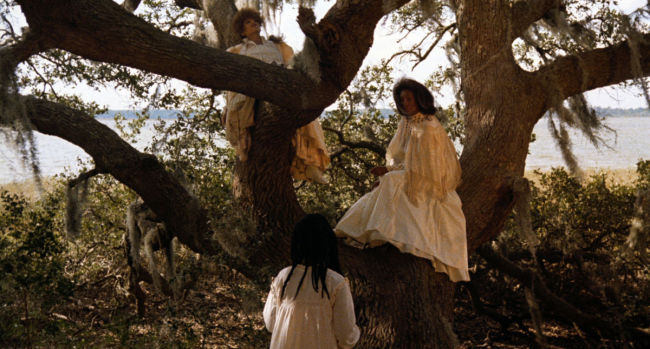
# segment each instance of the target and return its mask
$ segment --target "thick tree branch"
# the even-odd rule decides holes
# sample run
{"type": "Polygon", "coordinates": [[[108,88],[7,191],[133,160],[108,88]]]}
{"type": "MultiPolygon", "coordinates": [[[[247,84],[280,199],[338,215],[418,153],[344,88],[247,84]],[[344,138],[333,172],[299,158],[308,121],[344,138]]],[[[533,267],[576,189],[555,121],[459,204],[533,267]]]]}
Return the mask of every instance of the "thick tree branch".
{"type": "MultiPolygon", "coordinates": [[[[554,101],[561,101],[571,96],[597,88],[620,83],[637,77],[633,74],[632,62],[633,58],[631,54],[630,44],[627,40],[616,45],[604,48],[597,49],[576,55],[561,57],[552,63],[543,67],[530,76],[538,84],[542,84],[547,92],[547,105],[552,105],[554,101]]],[[[642,35],[638,43],[638,48],[640,64],[643,76],[650,76],[650,33],[642,35]]]]}
{"type": "Polygon", "coordinates": [[[97,171],[111,174],[118,180],[137,192],[155,213],[161,218],[180,241],[196,252],[213,253],[219,249],[208,239],[209,233],[207,213],[200,205],[198,199],[189,193],[174,176],[168,173],[155,156],[139,152],[121,138],[109,128],[88,115],[60,104],[31,97],[22,97],[21,102],[25,105],[28,118],[37,131],[62,138],[82,148],[93,158],[97,171]]]}
{"type": "Polygon", "coordinates": [[[305,35],[307,37],[311,39],[315,42],[319,42],[319,32],[316,26],[316,18],[312,8],[300,7],[299,9],[299,13],[297,18],[297,22],[300,28],[305,35]]]}
{"type": "MultiPolygon", "coordinates": [[[[339,0],[317,24],[312,10],[303,8],[299,9],[298,23],[305,34],[313,43],[316,47],[316,57],[298,54],[295,60],[304,62],[309,66],[316,65],[322,80],[319,84],[322,88],[337,92],[335,97],[327,102],[331,103],[344,91],[355,76],[372,46],[375,27],[379,20],[387,13],[406,4],[408,0],[396,0],[385,6],[385,1],[377,0],[357,1],[339,0]]],[[[303,53],[307,51],[306,44],[303,53]]]]}
{"type": "MultiPolygon", "coordinates": [[[[292,110],[301,109],[299,124],[305,124],[317,117],[324,107],[332,103],[353,79],[372,45],[375,26],[385,13],[382,0],[358,1],[340,0],[315,27],[314,35],[319,57],[303,57],[320,68],[322,80],[315,82],[302,72],[264,63],[252,58],[231,54],[204,46],[194,42],[169,35],[124,10],[121,6],[109,0],[82,0],[73,2],[62,0],[18,0],[31,29],[49,40],[54,46],[89,59],[119,64],[183,80],[200,87],[239,92],[292,110]]],[[[407,0],[397,0],[395,6],[402,6],[407,0]]]]}
{"type": "MultiPolygon", "coordinates": [[[[109,0],[81,1],[70,2],[62,0],[46,1],[35,1],[19,0],[21,7],[32,30],[56,47],[93,60],[119,64],[186,81],[196,86],[221,90],[225,89],[243,93],[282,106],[304,109],[321,109],[326,105],[313,82],[300,73],[244,56],[232,54],[164,33],[141,19],[127,12],[117,4],[109,0]],[[296,101],[301,101],[302,105],[296,105],[296,101]]],[[[334,97],[328,96],[327,102],[334,97]]]]}
{"type": "Polygon", "coordinates": [[[530,25],[544,17],[547,13],[553,9],[560,8],[562,5],[563,0],[519,0],[514,3],[511,10],[512,16],[512,40],[520,36],[530,25]]]}
{"type": "Polygon", "coordinates": [[[298,23],[305,35],[313,41],[317,48],[320,58],[321,76],[336,87],[339,93],[345,89],[356,74],[368,52],[373,42],[374,30],[379,20],[386,14],[386,10],[391,10],[401,7],[409,1],[403,0],[395,0],[392,7],[384,8],[384,1],[377,0],[357,1],[339,0],[318,23],[315,23],[315,17],[312,10],[304,8],[299,9],[298,23]]]}

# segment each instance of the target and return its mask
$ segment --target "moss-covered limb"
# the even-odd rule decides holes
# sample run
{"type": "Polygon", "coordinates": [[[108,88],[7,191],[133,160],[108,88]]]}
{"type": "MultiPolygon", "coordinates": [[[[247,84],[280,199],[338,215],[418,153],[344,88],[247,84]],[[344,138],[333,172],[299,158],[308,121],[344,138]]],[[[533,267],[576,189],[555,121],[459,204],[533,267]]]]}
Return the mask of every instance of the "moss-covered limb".
{"type": "Polygon", "coordinates": [[[547,64],[532,75],[544,92],[546,103],[550,112],[549,127],[567,165],[574,174],[581,176],[582,172],[577,159],[571,149],[571,141],[566,127],[578,128],[590,141],[596,148],[605,144],[601,136],[601,132],[609,130],[603,123],[601,119],[589,105],[583,93],[593,89],[619,83],[628,80],[633,80],[639,85],[646,95],[648,90],[644,77],[650,74],[650,34],[642,35],[628,27],[628,40],[613,46],[586,51],[567,56],[556,58],[555,61],[547,64]]]}
{"type": "Polygon", "coordinates": [[[19,1],[31,30],[39,35],[50,39],[59,48],[74,54],[93,60],[124,65],[154,73],[179,79],[200,87],[232,90],[281,105],[296,107],[296,100],[304,101],[307,107],[319,107],[308,105],[311,103],[322,104],[322,98],[311,81],[300,73],[244,56],[232,54],[168,34],[126,11],[112,0],[71,2],[65,1],[19,1]],[[301,91],[305,98],[296,98],[296,91],[301,91]],[[259,81],[250,85],[249,81],[259,81]]]}
{"type": "Polygon", "coordinates": [[[87,114],[57,103],[41,100],[31,97],[22,97],[21,101],[25,106],[29,120],[39,132],[60,137],[84,149],[93,159],[97,167],[108,173],[137,192],[185,245],[198,252],[208,252],[218,250],[217,246],[209,239],[209,233],[207,212],[202,208],[198,200],[172,175],[164,167],[153,155],[140,152],[123,140],[112,130],[87,114]]]}
{"type": "Polygon", "coordinates": [[[20,38],[13,32],[13,28],[9,25],[11,36],[10,40],[13,44],[0,48],[0,125],[5,126],[0,128],[0,133],[4,135],[16,152],[20,154],[24,168],[30,168],[35,182],[40,191],[42,184],[40,178],[40,169],[34,137],[31,126],[25,115],[24,105],[18,101],[19,84],[15,72],[18,64],[28,59],[33,55],[46,50],[49,46],[41,36],[28,32],[20,38]]]}
{"type": "Polygon", "coordinates": [[[632,43],[627,40],[615,45],[604,48],[600,48],[574,55],[561,57],[532,74],[531,78],[538,83],[547,84],[547,105],[552,106],[556,100],[562,100],[577,94],[601,87],[617,84],[637,77],[633,70],[634,59],[638,59],[642,76],[650,75],[650,34],[643,34],[636,43],[632,43]],[[639,55],[635,58],[632,54],[631,45],[636,45],[639,55]]]}
{"type": "MultiPolygon", "coordinates": [[[[195,252],[211,255],[220,254],[234,268],[254,279],[261,279],[270,275],[270,267],[278,267],[288,261],[289,240],[281,231],[268,229],[259,234],[254,225],[250,231],[242,232],[234,241],[230,241],[221,230],[228,232],[234,228],[230,226],[220,226],[214,222],[210,223],[208,212],[194,195],[152,155],[138,151],[122,139],[112,130],[92,117],[78,110],[53,102],[42,100],[30,96],[19,98],[25,107],[27,117],[37,131],[62,138],[84,149],[93,159],[97,168],[113,177],[136,192],[156,215],[156,221],[163,222],[168,235],[166,239],[171,240],[175,236],[182,243],[195,252]],[[236,248],[243,253],[229,255],[236,248]],[[220,231],[215,238],[214,228],[220,231]]],[[[133,246],[140,246],[140,242],[132,240],[133,246]]],[[[280,210],[289,205],[276,205],[280,210]]]]}
{"type": "Polygon", "coordinates": [[[289,108],[315,111],[304,117],[313,119],[343,91],[354,77],[372,44],[375,26],[384,15],[380,0],[359,2],[345,1],[333,7],[315,27],[320,39],[318,44],[323,80],[316,85],[306,74],[265,63],[249,57],[231,54],[162,32],[143,20],[129,13],[110,0],[70,2],[64,1],[18,1],[32,30],[51,39],[57,47],[85,58],[110,63],[115,63],[179,79],[200,87],[236,91],[289,108]]]}
{"type": "Polygon", "coordinates": [[[14,33],[13,44],[0,48],[0,122],[7,124],[11,124],[15,120],[22,119],[22,113],[16,102],[16,95],[18,88],[16,81],[15,71],[18,64],[25,61],[34,55],[44,51],[51,47],[47,42],[45,38],[32,32],[28,32],[20,38],[14,33]]]}

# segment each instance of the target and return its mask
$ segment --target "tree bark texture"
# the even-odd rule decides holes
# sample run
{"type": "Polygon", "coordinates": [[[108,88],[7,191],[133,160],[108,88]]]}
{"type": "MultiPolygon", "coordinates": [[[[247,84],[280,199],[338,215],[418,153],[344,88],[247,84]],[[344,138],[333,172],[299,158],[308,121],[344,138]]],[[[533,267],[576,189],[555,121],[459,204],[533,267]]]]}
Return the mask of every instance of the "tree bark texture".
{"type": "Polygon", "coordinates": [[[510,27],[508,1],[485,2],[468,0],[464,2],[458,13],[459,37],[462,57],[461,86],[466,102],[466,143],[460,160],[463,170],[462,183],[458,190],[467,219],[468,243],[470,252],[497,234],[500,230],[512,206],[513,198],[511,187],[513,179],[523,175],[529,140],[536,118],[521,116],[530,115],[541,116],[545,111],[542,91],[530,83],[529,74],[519,68],[514,59],[511,48],[510,27]]]}
{"type": "MultiPolygon", "coordinates": [[[[246,57],[231,54],[162,32],[108,0],[18,0],[34,35],[38,37],[41,48],[59,48],[89,59],[119,64],[184,80],[196,86],[244,93],[258,100],[249,159],[236,165],[238,197],[252,208],[260,229],[254,234],[246,237],[244,263],[237,266],[254,279],[264,279],[288,263],[289,255],[289,233],[293,224],[304,213],[297,202],[289,171],[294,152],[290,140],[297,128],[313,120],[344,91],[359,69],[372,43],[375,26],[385,13],[383,1],[339,0],[317,24],[311,11],[300,10],[299,25],[316,48],[318,58],[313,56],[320,78],[316,80],[303,71],[285,69],[246,57]]],[[[559,4],[553,0],[530,0],[525,2],[465,0],[459,2],[457,15],[461,56],[461,86],[466,102],[466,144],[462,154],[463,182],[458,190],[466,217],[470,252],[499,233],[513,203],[512,182],[523,174],[530,136],[534,125],[555,100],[594,88],[620,82],[633,77],[628,43],[559,59],[536,72],[524,72],[516,63],[512,53],[512,41],[533,22],[559,4]]],[[[455,347],[455,339],[451,330],[454,285],[442,274],[435,273],[429,262],[387,246],[366,250],[359,250],[341,245],[341,261],[350,278],[362,336],[359,347],[428,348],[455,347]]],[[[185,245],[200,253],[217,253],[221,250],[212,243],[207,214],[198,203],[154,157],[138,152],[90,117],[56,104],[25,97],[29,118],[37,130],[60,137],[78,145],[91,155],[102,172],[109,173],[136,191],[159,217],[163,219],[185,245]]],[[[644,77],[650,73],[649,36],[645,35],[639,50],[644,77]]],[[[200,8],[205,1],[176,0],[178,5],[200,8]]],[[[392,9],[403,5],[407,1],[398,0],[392,9]]]]}
{"type": "Polygon", "coordinates": [[[430,261],[402,253],[392,245],[387,244],[372,249],[360,250],[346,246],[341,246],[341,259],[344,270],[349,277],[350,283],[354,298],[358,324],[362,330],[359,348],[456,348],[458,344],[452,329],[453,317],[453,304],[455,284],[450,282],[446,274],[434,272],[430,261]]]}

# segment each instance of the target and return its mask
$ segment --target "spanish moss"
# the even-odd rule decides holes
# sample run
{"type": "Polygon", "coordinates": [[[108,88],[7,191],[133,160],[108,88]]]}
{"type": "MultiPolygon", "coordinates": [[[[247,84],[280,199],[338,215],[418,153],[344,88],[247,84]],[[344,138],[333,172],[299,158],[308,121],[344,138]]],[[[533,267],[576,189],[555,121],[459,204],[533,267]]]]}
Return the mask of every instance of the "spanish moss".
{"type": "Polygon", "coordinates": [[[66,189],[66,234],[68,239],[72,241],[79,237],[81,229],[81,224],[84,206],[87,200],[88,190],[88,178],[79,183],[72,185],[68,185],[66,189]]]}
{"type": "Polygon", "coordinates": [[[560,149],[562,156],[570,171],[574,174],[579,177],[583,177],[583,172],[579,166],[576,158],[572,151],[572,144],[567,130],[563,123],[560,123],[557,127],[551,116],[548,119],[548,124],[550,132],[557,144],[560,149]]]}
{"type": "Polygon", "coordinates": [[[41,173],[38,158],[38,153],[33,132],[33,128],[28,119],[26,108],[18,93],[19,89],[15,74],[16,64],[14,57],[13,46],[6,46],[0,49],[0,132],[7,142],[20,157],[23,167],[31,172],[34,181],[40,193],[42,190],[41,173]]]}

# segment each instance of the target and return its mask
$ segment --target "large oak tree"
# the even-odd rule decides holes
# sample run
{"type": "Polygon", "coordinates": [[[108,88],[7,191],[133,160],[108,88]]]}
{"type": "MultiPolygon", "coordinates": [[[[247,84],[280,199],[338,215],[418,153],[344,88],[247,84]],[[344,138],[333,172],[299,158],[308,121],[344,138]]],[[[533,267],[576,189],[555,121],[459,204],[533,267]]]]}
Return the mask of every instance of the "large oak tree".
{"type": "MultiPolygon", "coordinates": [[[[153,156],[136,150],[86,112],[36,95],[20,95],[11,82],[15,67],[33,56],[54,51],[181,80],[198,87],[239,92],[261,100],[248,162],[236,164],[237,196],[253,211],[258,229],[241,239],[243,255],[232,258],[232,266],[255,278],[269,277],[267,273],[288,264],[289,229],[304,213],[297,201],[289,170],[293,153],[291,138],[297,128],[315,119],[344,92],[355,77],[371,47],[376,26],[381,19],[408,4],[406,0],[337,0],[318,23],[311,10],[302,7],[297,20],[307,39],[294,69],[287,69],[223,51],[237,40],[229,25],[236,8],[232,0],[176,0],[172,6],[202,10],[218,32],[218,44],[211,46],[165,32],[132,13],[141,3],[133,0],[119,4],[109,0],[16,0],[30,27],[20,39],[2,48],[2,121],[26,116],[34,130],[59,137],[83,148],[94,160],[97,171],[110,174],[140,195],[178,240],[197,253],[224,253],[209,223],[210,212],[153,156]]],[[[608,41],[591,39],[592,44],[564,50],[562,35],[580,36],[577,23],[560,23],[568,12],[581,10],[577,1],[543,0],[459,0],[445,2],[444,14],[453,17],[454,24],[438,28],[441,35],[451,28],[458,57],[460,88],[464,104],[465,142],[461,158],[463,181],[458,190],[466,217],[469,253],[498,235],[514,203],[514,185],[523,174],[533,127],[550,109],[562,112],[562,101],[593,89],[650,75],[650,34],[630,29],[627,36],[614,36],[608,41]],[[524,71],[512,44],[519,38],[541,55],[524,71]],[[551,49],[536,41],[533,34],[543,23],[557,29],[545,34],[559,36],[559,46],[551,49]],[[559,50],[565,55],[548,55],[559,50]]],[[[428,261],[401,253],[389,246],[362,251],[342,246],[342,262],[350,278],[362,332],[361,347],[453,347],[456,340],[451,329],[454,286],[444,274],[435,273],[428,261]]],[[[441,5],[432,0],[427,7],[441,5]]]]}

